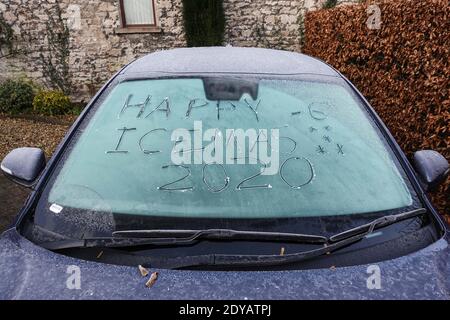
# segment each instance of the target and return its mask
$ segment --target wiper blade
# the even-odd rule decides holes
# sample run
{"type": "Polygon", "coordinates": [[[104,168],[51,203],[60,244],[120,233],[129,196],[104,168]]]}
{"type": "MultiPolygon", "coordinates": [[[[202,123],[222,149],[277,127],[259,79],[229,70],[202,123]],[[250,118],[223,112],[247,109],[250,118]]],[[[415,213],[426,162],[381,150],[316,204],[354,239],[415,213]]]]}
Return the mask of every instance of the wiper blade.
{"type": "Polygon", "coordinates": [[[68,239],[45,242],[39,243],[39,246],[49,250],[58,250],[76,248],[108,247],[125,247],[141,245],[145,245],[160,244],[160,242],[145,238],[144,239],[136,238],[129,239],[127,238],[101,237],[95,238],[73,239],[68,239]]]}
{"type": "Polygon", "coordinates": [[[177,269],[190,267],[209,266],[233,267],[264,266],[272,266],[299,262],[333,252],[359,241],[363,239],[377,229],[382,228],[400,221],[416,217],[426,213],[426,209],[423,208],[398,214],[386,216],[376,219],[369,223],[337,234],[330,237],[323,247],[297,253],[281,255],[238,255],[216,254],[171,258],[157,257],[149,259],[148,264],[153,267],[177,269]]]}
{"type": "Polygon", "coordinates": [[[243,231],[228,229],[216,229],[194,230],[170,230],[157,229],[153,230],[131,230],[117,231],[113,232],[113,237],[137,238],[146,239],[144,238],[152,239],[158,243],[162,243],[166,242],[178,244],[189,244],[202,239],[223,240],[241,240],[264,241],[290,242],[305,243],[323,243],[327,242],[327,238],[323,236],[304,234],[272,232],[248,231],[243,231]]]}
{"type": "Polygon", "coordinates": [[[353,228],[329,237],[329,242],[335,242],[352,236],[356,234],[365,233],[365,237],[366,236],[371,233],[375,230],[392,224],[397,222],[419,216],[427,212],[426,208],[422,208],[402,213],[391,215],[384,216],[376,219],[369,223],[353,228]]]}
{"type": "Polygon", "coordinates": [[[305,243],[326,243],[327,237],[313,235],[289,233],[267,232],[245,231],[241,231],[226,229],[186,230],[130,230],[113,232],[112,237],[104,237],[77,239],[67,239],[42,243],[38,245],[49,250],[57,250],[74,248],[101,247],[127,247],[143,245],[155,245],[159,246],[166,245],[186,245],[194,243],[204,239],[227,240],[241,240],[264,241],[288,242],[305,243]]]}

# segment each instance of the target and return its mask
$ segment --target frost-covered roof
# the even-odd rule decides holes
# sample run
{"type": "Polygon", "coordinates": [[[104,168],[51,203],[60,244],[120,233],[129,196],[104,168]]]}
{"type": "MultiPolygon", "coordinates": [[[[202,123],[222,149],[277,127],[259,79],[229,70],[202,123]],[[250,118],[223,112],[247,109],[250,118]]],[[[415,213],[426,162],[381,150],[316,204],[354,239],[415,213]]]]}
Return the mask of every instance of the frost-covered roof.
{"type": "Polygon", "coordinates": [[[202,47],[198,48],[182,48],[155,52],[138,59],[129,65],[122,73],[129,76],[136,74],[145,75],[145,73],[157,72],[174,73],[248,73],[271,74],[281,74],[285,75],[294,74],[313,74],[333,76],[337,76],[337,73],[330,67],[324,63],[309,56],[297,53],[279,50],[256,48],[232,47],[202,47]]]}

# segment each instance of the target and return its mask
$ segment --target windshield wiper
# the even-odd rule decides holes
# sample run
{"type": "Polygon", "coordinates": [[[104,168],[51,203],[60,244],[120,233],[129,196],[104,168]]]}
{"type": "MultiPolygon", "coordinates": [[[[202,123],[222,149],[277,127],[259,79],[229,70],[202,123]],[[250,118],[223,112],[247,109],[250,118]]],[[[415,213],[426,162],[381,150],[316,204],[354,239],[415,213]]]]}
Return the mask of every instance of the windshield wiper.
{"type": "Polygon", "coordinates": [[[377,229],[385,227],[399,221],[415,217],[426,213],[426,209],[422,208],[398,214],[385,216],[378,218],[367,224],[339,233],[328,238],[323,236],[303,234],[270,232],[241,231],[225,229],[189,230],[127,230],[114,232],[112,237],[61,240],[39,244],[45,248],[51,250],[88,247],[126,247],[144,245],[176,245],[191,244],[203,239],[230,240],[274,241],[319,244],[323,244],[323,247],[297,253],[281,255],[238,255],[216,254],[170,258],[160,257],[151,257],[147,263],[153,267],[168,268],[175,269],[196,266],[271,266],[297,262],[309,259],[332,252],[361,240],[377,229]]]}
{"type": "Polygon", "coordinates": [[[334,235],[329,237],[329,241],[334,242],[347,238],[353,235],[358,234],[365,233],[366,236],[371,233],[375,230],[392,224],[401,221],[419,216],[427,212],[426,208],[421,208],[397,214],[384,216],[376,219],[369,223],[356,227],[334,235]]]}
{"type": "Polygon", "coordinates": [[[194,256],[170,258],[160,257],[153,257],[149,259],[147,265],[154,267],[176,269],[191,267],[208,266],[234,267],[263,266],[272,266],[299,262],[333,252],[359,241],[365,238],[376,230],[401,221],[419,216],[427,212],[426,209],[422,208],[398,214],[390,215],[378,218],[367,224],[339,233],[328,238],[323,247],[297,253],[281,255],[241,255],[213,254],[194,256]]]}
{"type": "Polygon", "coordinates": [[[69,239],[40,243],[39,245],[50,250],[57,250],[73,248],[90,247],[126,247],[144,245],[156,245],[160,246],[167,245],[188,245],[203,240],[226,240],[228,241],[235,240],[265,241],[307,243],[314,244],[327,243],[327,237],[313,235],[289,233],[246,231],[242,231],[226,229],[188,230],[169,230],[155,229],[153,230],[136,230],[114,231],[111,237],[102,237],[78,239],[69,239]]]}
{"type": "Polygon", "coordinates": [[[117,231],[113,232],[113,237],[138,238],[143,238],[153,239],[159,243],[166,242],[178,244],[189,244],[202,239],[219,240],[240,240],[263,241],[289,242],[308,243],[323,243],[327,242],[327,238],[323,236],[304,234],[272,232],[248,231],[243,231],[228,229],[216,229],[194,230],[169,230],[158,229],[154,230],[131,230],[117,231]]]}

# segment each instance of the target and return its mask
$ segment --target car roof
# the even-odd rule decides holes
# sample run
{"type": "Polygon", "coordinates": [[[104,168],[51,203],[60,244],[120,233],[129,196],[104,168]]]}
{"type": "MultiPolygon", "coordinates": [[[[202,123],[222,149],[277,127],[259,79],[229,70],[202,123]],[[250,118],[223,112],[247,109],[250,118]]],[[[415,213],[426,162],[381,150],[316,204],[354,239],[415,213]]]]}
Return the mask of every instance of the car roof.
{"type": "Polygon", "coordinates": [[[213,47],[181,48],[154,52],[140,58],[128,65],[121,73],[121,74],[129,77],[154,73],[172,73],[176,74],[191,73],[222,73],[245,74],[278,74],[282,75],[305,74],[310,74],[330,76],[339,76],[335,70],[323,62],[319,60],[306,55],[287,51],[270,49],[226,46],[228,47],[213,47]]]}

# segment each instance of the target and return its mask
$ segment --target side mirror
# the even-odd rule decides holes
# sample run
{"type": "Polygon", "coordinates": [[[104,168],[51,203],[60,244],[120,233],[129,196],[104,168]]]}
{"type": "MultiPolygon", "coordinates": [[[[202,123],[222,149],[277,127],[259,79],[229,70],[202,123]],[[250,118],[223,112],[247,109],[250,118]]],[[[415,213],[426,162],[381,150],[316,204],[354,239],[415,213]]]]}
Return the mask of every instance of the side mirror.
{"type": "Polygon", "coordinates": [[[13,150],[8,154],[6,156],[1,163],[0,167],[4,174],[13,181],[21,185],[28,187],[32,186],[46,165],[46,161],[44,153],[41,149],[25,147],[23,148],[18,148],[13,150]]]}
{"type": "Polygon", "coordinates": [[[443,182],[449,173],[449,164],[447,160],[439,153],[435,151],[431,150],[422,150],[414,153],[414,166],[418,173],[427,190],[431,190],[438,186],[442,182],[443,182]]]}

